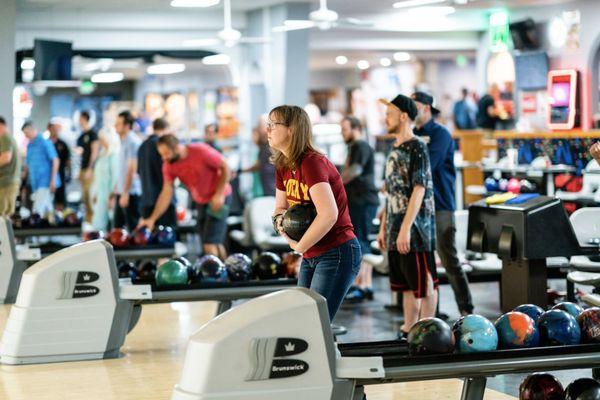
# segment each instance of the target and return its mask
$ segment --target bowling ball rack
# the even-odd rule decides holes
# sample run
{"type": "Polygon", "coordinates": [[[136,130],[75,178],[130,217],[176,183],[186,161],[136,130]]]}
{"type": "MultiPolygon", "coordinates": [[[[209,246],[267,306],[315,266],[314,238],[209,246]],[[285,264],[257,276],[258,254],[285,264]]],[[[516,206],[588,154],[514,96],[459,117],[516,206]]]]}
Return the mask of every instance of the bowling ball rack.
{"type": "Polygon", "coordinates": [[[337,344],[342,357],[382,357],[385,373],[384,378],[371,378],[357,381],[357,385],[364,385],[396,382],[459,378],[465,378],[462,399],[481,399],[485,390],[487,377],[508,374],[541,372],[557,370],[590,368],[594,370],[600,367],[600,344],[585,344],[565,346],[542,347],[474,353],[463,353],[419,356],[410,356],[408,352],[408,344],[396,341],[383,341],[381,342],[372,342],[337,344]]]}
{"type": "Polygon", "coordinates": [[[35,228],[25,228],[13,229],[14,235],[17,238],[22,238],[34,236],[70,236],[74,235],[77,236],[81,236],[82,231],[80,226],[76,226],[74,227],[57,227],[35,228]]]}
{"type": "Polygon", "coordinates": [[[289,279],[264,280],[254,280],[242,282],[203,282],[188,284],[164,285],[158,286],[155,282],[149,283],[136,280],[133,281],[133,285],[144,284],[151,286],[152,295],[152,299],[143,300],[142,303],[160,303],[176,301],[233,300],[256,297],[286,288],[296,287],[297,283],[297,279],[289,279]]]}

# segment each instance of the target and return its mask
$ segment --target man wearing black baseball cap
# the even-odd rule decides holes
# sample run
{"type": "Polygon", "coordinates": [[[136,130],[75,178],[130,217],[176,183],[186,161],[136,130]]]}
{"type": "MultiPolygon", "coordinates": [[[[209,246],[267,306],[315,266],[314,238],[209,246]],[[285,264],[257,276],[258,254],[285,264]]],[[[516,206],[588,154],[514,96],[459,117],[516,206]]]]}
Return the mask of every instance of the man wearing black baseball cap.
{"type": "Polygon", "coordinates": [[[455,203],[455,191],[454,142],[447,128],[436,122],[434,118],[439,112],[434,106],[434,98],[429,94],[422,92],[415,92],[411,97],[417,103],[418,115],[415,120],[415,128],[414,133],[419,136],[425,136],[429,138],[428,149],[434,188],[437,246],[437,250],[445,269],[461,314],[469,314],[473,312],[473,304],[466,274],[461,268],[455,245],[456,228],[454,219],[455,203]]]}
{"type": "Polygon", "coordinates": [[[391,101],[379,100],[386,105],[386,127],[389,134],[395,135],[396,139],[387,159],[385,167],[385,191],[387,199],[377,240],[382,251],[387,249],[390,272],[390,284],[392,291],[402,291],[403,297],[404,323],[401,327],[400,337],[405,337],[412,326],[420,318],[434,317],[437,304],[437,278],[434,253],[435,247],[435,208],[432,177],[426,143],[414,135],[412,125],[418,114],[417,104],[407,96],[399,95],[391,101]]]}

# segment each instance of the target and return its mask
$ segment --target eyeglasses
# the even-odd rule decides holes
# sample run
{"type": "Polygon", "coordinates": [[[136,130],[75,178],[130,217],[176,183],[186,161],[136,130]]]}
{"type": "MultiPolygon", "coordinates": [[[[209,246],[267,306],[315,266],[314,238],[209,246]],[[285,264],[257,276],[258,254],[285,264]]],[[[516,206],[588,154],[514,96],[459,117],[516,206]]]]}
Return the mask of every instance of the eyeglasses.
{"type": "Polygon", "coordinates": [[[287,124],[279,122],[268,121],[266,125],[267,129],[269,130],[273,130],[276,126],[277,125],[287,126],[287,124]]]}

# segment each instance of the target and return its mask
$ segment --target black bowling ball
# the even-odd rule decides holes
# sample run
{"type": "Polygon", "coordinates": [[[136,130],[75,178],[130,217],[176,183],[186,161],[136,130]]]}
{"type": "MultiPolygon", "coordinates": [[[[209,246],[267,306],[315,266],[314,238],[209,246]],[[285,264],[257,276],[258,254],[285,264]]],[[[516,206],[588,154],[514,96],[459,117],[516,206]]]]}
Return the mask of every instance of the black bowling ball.
{"type": "Polygon", "coordinates": [[[253,267],[253,273],[258,279],[262,280],[277,279],[282,278],[286,276],[286,267],[284,266],[280,257],[274,253],[270,252],[263,252],[256,258],[253,267]]]}
{"type": "Polygon", "coordinates": [[[315,207],[311,204],[296,204],[287,209],[283,216],[282,225],[284,231],[292,240],[299,241],[312,223],[317,215],[315,207]]]}
{"type": "Polygon", "coordinates": [[[436,318],[426,318],[420,320],[411,327],[408,336],[408,344],[409,354],[413,356],[423,355],[442,354],[453,353],[455,346],[455,338],[450,326],[440,319],[436,318]]]}
{"type": "Polygon", "coordinates": [[[157,268],[156,262],[152,260],[143,260],[138,264],[137,271],[137,279],[141,281],[150,283],[154,281],[157,268]]]}
{"type": "Polygon", "coordinates": [[[592,378],[581,378],[574,381],[568,385],[565,391],[565,400],[600,400],[600,383],[592,378]]]}

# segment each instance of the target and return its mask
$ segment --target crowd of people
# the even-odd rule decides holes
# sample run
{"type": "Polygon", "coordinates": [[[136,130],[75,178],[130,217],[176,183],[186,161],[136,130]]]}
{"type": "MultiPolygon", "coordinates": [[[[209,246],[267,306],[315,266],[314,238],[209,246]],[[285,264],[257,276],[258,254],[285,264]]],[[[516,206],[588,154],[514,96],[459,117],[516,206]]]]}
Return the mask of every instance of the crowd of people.
{"type": "MultiPolygon", "coordinates": [[[[460,266],[455,245],[456,228],[454,223],[455,197],[454,141],[447,128],[436,121],[438,114],[433,97],[423,92],[416,92],[410,97],[399,95],[390,101],[382,100],[386,107],[385,125],[394,142],[384,167],[384,187],[375,186],[375,151],[364,137],[360,120],[349,115],[341,121],[341,133],[349,151],[341,173],[313,144],[311,122],[306,112],[297,106],[279,106],[260,119],[252,135],[259,152],[255,163],[238,171],[231,171],[217,143],[218,124],[206,125],[204,143],[181,143],[161,117],[152,122],[152,134],[143,139],[133,131],[134,119],[129,111],[119,113],[114,127],[104,127],[97,133],[90,125],[90,115],[85,111],[80,114],[81,133],[75,151],[82,157],[79,178],[86,221],[98,231],[120,226],[132,230],[159,225],[176,226],[175,184],[177,180],[188,190],[195,205],[203,252],[225,258],[224,240],[232,194],[231,179],[236,173],[255,173],[254,196],[275,196],[274,226],[286,239],[292,249],[304,255],[298,285],[311,288],[326,298],[332,320],[343,300],[358,302],[373,298],[372,267],[360,257],[371,252],[370,235],[376,215],[381,222],[377,240],[380,250],[388,253],[390,290],[402,293],[404,320],[399,336],[404,336],[418,319],[435,315],[438,300],[435,250],[443,264],[461,314],[473,313],[473,304],[466,275],[460,266]],[[299,242],[290,239],[281,228],[281,216],[290,205],[307,202],[316,206],[317,217],[299,242]],[[380,193],[386,202],[380,205],[380,193]]],[[[45,138],[29,121],[21,129],[29,140],[24,166],[35,212],[41,215],[67,206],[65,186],[71,178],[71,156],[68,145],[60,139],[60,124],[53,119],[48,125],[49,139],[45,138]]],[[[4,121],[0,118],[0,215],[13,214],[22,176],[17,146],[4,121]]],[[[463,130],[476,126],[477,113],[465,89],[462,100],[455,105],[455,124],[463,130]]]]}
{"type": "MultiPolygon", "coordinates": [[[[16,211],[16,200],[20,194],[23,205],[31,201],[31,212],[52,219],[56,210],[62,210],[68,206],[66,186],[72,179],[72,152],[80,157],[79,179],[81,203],[85,221],[91,229],[105,232],[112,228],[124,228],[133,231],[144,226],[151,228],[155,225],[175,226],[177,222],[174,189],[175,178],[179,180],[189,191],[198,213],[198,222],[205,253],[226,257],[223,244],[231,195],[230,178],[232,174],[220,149],[216,143],[219,128],[217,124],[208,124],[205,128],[205,142],[183,145],[171,131],[166,120],[159,118],[153,121],[151,134],[146,137],[134,132],[135,117],[128,111],[119,112],[114,126],[105,126],[97,132],[90,123],[90,112],[82,111],[79,115],[80,134],[72,150],[61,137],[60,119],[52,118],[47,127],[47,133],[40,132],[30,121],[23,123],[22,131],[28,141],[24,159],[4,119],[0,117],[0,216],[12,216],[16,211]]],[[[270,153],[267,141],[265,119],[263,115],[254,131],[255,143],[258,149],[257,161],[250,167],[239,171],[255,174],[256,195],[274,195],[275,169],[268,161],[270,153]]]]}

